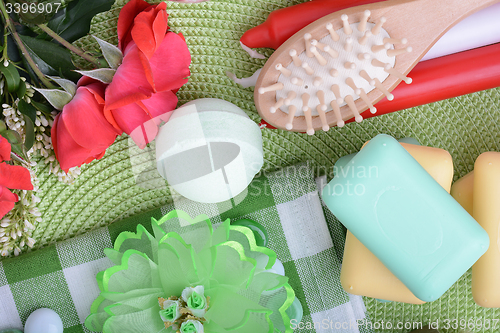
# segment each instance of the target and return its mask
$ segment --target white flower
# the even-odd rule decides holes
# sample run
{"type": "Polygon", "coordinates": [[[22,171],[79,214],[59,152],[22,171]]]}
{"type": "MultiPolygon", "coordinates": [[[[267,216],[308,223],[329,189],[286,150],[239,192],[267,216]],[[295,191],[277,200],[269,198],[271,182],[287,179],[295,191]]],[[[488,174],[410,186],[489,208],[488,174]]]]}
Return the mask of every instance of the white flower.
{"type": "Polygon", "coordinates": [[[41,216],[41,212],[39,212],[37,208],[32,208],[34,209],[30,209],[29,212],[31,214],[37,217],[40,217],[41,216]]]}
{"type": "Polygon", "coordinates": [[[161,319],[165,322],[173,322],[178,319],[181,315],[180,311],[181,307],[180,302],[179,300],[165,300],[162,306],[163,310],[160,311],[160,315],[161,319]],[[173,305],[175,305],[175,309],[173,314],[169,312],[169,317],[165,317],[164,315],[165,315],[164,311],[170,308],[173,305]]]}
{"type": "Polygon", "coordinates": [[[204,295],[204,286],[200,285],[193,287],[188,287],[183,290],[181,297],[186,303],[188,308],[193,314],[195,316],[199,318],[203,318],[207,310],[208,306],[207,301],[204,295]]]}
{"type": "Polygon", "coordinates": [[[183,331],[183,328],[186,326],[190,326],[191,323],[195,328],[197,330],[194,332],[199,333],[204,333],[204,329],[203,325],[200,321],[196,320],[188,320],[184,322],[183,322],[181,326],[181,331],[183,331]]]}
{"type": "Polygon", "coordinates": [[[28,220],[24,220],[24,225],[27,229],[32,230],[36,229],[35,228],[32,223],[31,224],[28,220]]]}
{"type": "Polygon", "coordinates": [[[27,242],[28,247],[32,248],[34,245],[36,241],[32,238],[30,237],[26,238],[28,239],[27,242]]]}

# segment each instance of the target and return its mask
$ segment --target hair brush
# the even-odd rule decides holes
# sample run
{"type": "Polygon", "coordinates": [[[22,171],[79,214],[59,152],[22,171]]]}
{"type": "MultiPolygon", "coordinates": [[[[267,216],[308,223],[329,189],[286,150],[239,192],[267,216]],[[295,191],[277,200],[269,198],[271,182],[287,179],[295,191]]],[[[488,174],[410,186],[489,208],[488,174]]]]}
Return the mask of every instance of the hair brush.
{"type": "Polygon", "coordinates": [[[459,1],[445,0],[438,2],[427,0],[406,1],[402,0],[390,0],[383,2],[355,7],[330,14],[310,24],[295,34],[276,50],[263,67],[256,84],[254,96],[257,109],[262,118],[274,127],[311,134],[320,129],[327,131],[332,125],[343,126],[345,120],[355,117],[358,122],[363,119],[361,113],[369,108],[372,113],[376,112],[374,104],[385,96],[389,99],[394,98],[390,92],[403,80],[407,83],[412,83],[406,75],[445,32],[462,19],[476,11],[495,3],[497,0],[482,1],[464,0],[459,1]]]}

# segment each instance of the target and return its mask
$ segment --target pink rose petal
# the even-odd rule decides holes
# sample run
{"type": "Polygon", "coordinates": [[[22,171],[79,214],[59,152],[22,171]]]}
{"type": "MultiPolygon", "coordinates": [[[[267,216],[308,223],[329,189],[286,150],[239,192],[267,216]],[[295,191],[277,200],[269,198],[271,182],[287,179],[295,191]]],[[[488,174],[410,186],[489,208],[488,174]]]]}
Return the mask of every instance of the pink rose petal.
{"type": "Polygon", "coordinates": [[[100,149],[99,153],[113,143],[118,133],[113,127],[105,118],[103,114],[103,104],[99,104],[95,97],[99,95],[94,95],[89,87],[79,87],[76,94],[71,102],[64,106],[60,121],[64,122],[64,125],[76,144],[88,149],[100,149]]]}
{"type": "Polygon", "coordinates": [[[119,44],[119,48],[123,51],[126,47],[130,41],[132,41],[131,31],[135,17],[141,12],[151,6],[143,0],[131,0],[121,9],[118,20],[117,27],[118,36],[119,44]]]}
{"type": "Polygon", "coordinates": [[[157,125],[163,121],[168,121],[171,111],[174,110],[177,104],[177,97],[172,91],[167,91],[154,94],[150,99],[144,100],[140,103],[130,104],[112,111],[114,118],[121,129],[128,134],[135,133],[133,137],[134,141],[140,146],[144,146],[143,142],[147,143],[152,141],[156,137],[157,131],[157,125]],[[151,119],[155,125],[154,129],[151,125],[151,119]]]}
{"type": "Polygon", "coordinates": [[[155,85],[157,91],[173,90],[179,88],[188,81],[187,77],[190,75],[189,66],[191,62],[191,56],[188,48],[184,40],[178,35],[172,32],[168,32],[160,46],[150,60],[150,64],[153,74],[155,85]]]}
{"type": "MultiPolygon", "coordinates": [[[[144,63],[144,56],[137,46],[133,44],[125,54],[122,64],[118,68],[114,76],[112,81],[106,90],[105,97],[106,103],[105,110],[115,109],[150,97],[154,91],[154,87],[151,85],[152,77],[148,78],[147,74],[148,68],[145,68],[145,65],[149,66],[146,58],[146,63],[144,63]]],[[[149,73],[150,76],[150,68],[149,73]]]]}
{"type": "Polygon", "coordinates": [[[159,4],[152,10],[143,11],[137,15],[134,21],[134,25],[131,31],[132,38],[140,50],[145,54],[148,59],[152,57],[157,48],[161,43],[164,37],[168,27],[167,24],[166,3],[163,2],[159,4]]]}
{"type": "Polygon", "coordinates": [[[4,163],[0,163],[0,185],[11,189],[32,190],[33,186],[31,182],[31,177],[29,171],[25,168],[21,166],[15,165],[11,165],[4,163]]]}
{"type": "Polygon", "coordinates": [[[11,146],[7,139],[4,138],[0,136],[0,162],[10,160],[11,148],[11,146]]]}

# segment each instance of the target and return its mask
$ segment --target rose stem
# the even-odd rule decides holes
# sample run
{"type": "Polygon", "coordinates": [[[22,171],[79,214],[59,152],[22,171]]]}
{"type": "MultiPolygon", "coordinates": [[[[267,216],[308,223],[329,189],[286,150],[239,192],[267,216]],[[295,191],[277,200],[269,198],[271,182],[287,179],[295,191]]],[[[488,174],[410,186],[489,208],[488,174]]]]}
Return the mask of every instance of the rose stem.
{"type": "Polygon", "coordinates": [[[81,49],[73,45],[61,37],[47,26],[48,25],[42,24],[38,24],[37,26],[43,31],[45,32],[51,37],[65,47],[74,53],[83,58],[97,67],[99,67],[99,63],[97,59],[88,54],[87,54],[81,49]]]}

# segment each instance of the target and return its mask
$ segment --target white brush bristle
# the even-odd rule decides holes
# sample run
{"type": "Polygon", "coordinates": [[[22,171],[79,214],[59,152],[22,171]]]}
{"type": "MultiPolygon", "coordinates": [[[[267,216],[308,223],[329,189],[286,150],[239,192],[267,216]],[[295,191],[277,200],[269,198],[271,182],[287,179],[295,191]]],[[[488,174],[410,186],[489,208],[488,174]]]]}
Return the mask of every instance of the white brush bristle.
{"type": "MultiPolygon", "coordinates": [[[[282,60],[283,64],[288,63],[286,69],[292,73],[288,77],[283,74],[283,69],[276,65],[276,70],[281,70],[277,81],[283,83],[283,89],[275,91],[276,101],[283,97],[285,108],[270,107],[272,113],[280,111],[287,113],[292,106],[294,111],[290,113],[288,121],[284,127],[288,130],[294,128],[293,121],[294,117],[300,117],[307,113],[308,128],[307,133],[311,135],[315,132],[311,127],[311,117],[319,117],[321,112],[323,130],[327,131],[329,126],[326,122],[325,114],[333,111],[332,101],[338,112],[337,103],[340,108],[345,106],[345,96],[350,95],[349,100],[350,105],[354,107],[353,101],[363,98],[361,106],[367,104],[365,108],[374,113],[378,110],[371,105],[366,94],[375,89],[381,90],[388,100],[393,100],[394,96],[385,89],[382,83],[390,75],[399,75],[394,69],[396,56],[401,53],[400,48],[395,49],[393,44],[407,44],[407,38],[392,38],[382,25],[387,21],[383,16],[374,23],[369,22],[370,11],[364,11],[360,23],[349,23],[349,18],[345,13],[341,17],[342,22],[328,23],[324,25],[326,32],[321,34],[325,37],[320,38],[317,33],[305,33],[302,39],[294,44],[293,48],[288,52],[293,61],[282,60]],[[296,96],[302,96],[307,93],[310,97],[306,105],[300,98],[286,99],[290,91],[296,92],[296,96]],[[317,93],[322,90],[321,96],[322,100],[318,100],[317,93]],[[351,78],[348,86],[345,82],[347,78],[351,78]],[[391,50],[388,55],[385,50],[391,50]],[[300,54],[296,50],[303,50],[300,54]]],[[[337,127],[342,127],[346,123],[341,119],[336,119],[337,127]]],[[[363,119],[362,115],[356,114],[355,121],[360,123],[363,119]]],[[[411,46],[406,46],[403,52],[412,52],[411,46]]],[[[404,77],[403,79],[407,84],[411,83],[411,78],[404,77]]],[[[267,93],[259,88],[258,92],[267,93]]]]}

